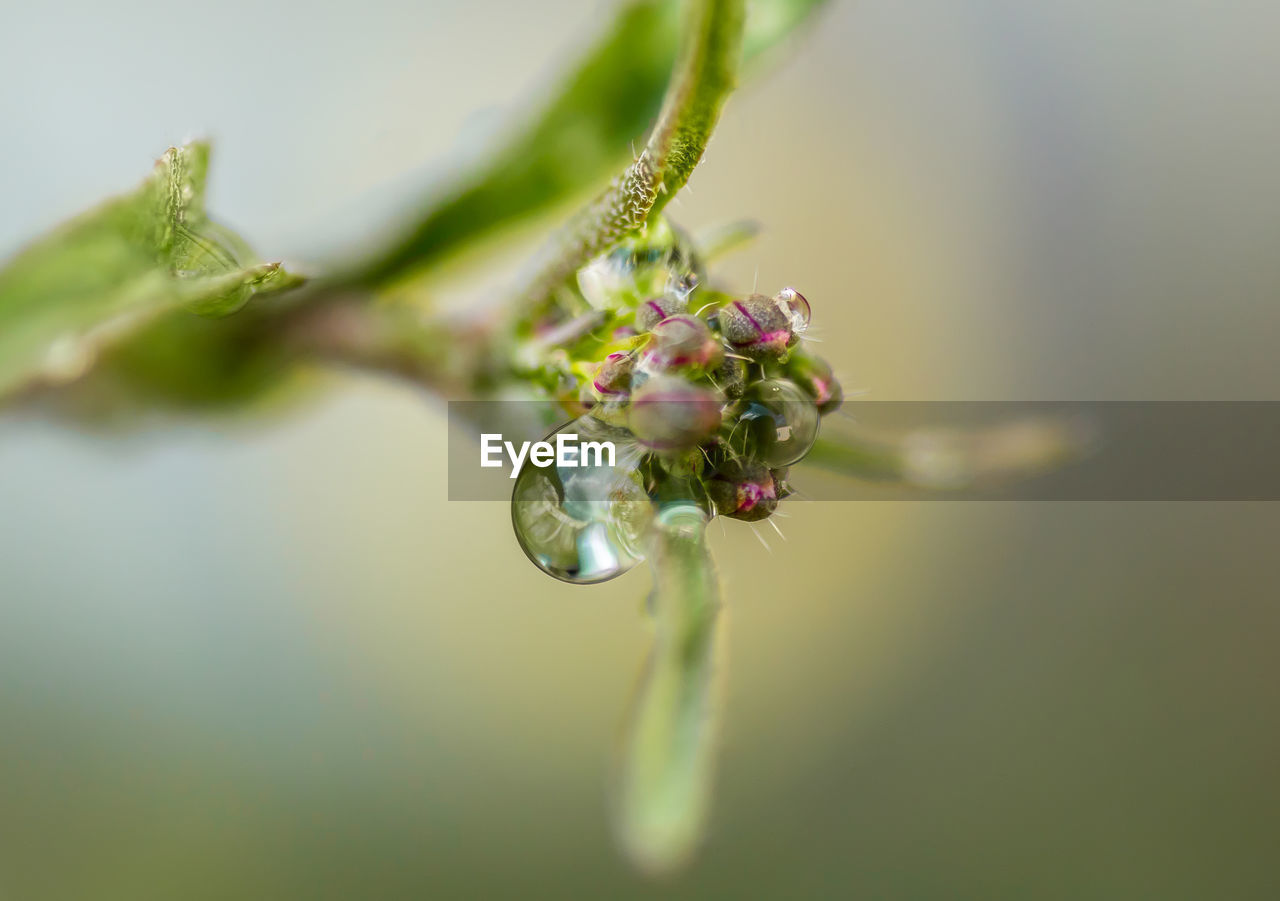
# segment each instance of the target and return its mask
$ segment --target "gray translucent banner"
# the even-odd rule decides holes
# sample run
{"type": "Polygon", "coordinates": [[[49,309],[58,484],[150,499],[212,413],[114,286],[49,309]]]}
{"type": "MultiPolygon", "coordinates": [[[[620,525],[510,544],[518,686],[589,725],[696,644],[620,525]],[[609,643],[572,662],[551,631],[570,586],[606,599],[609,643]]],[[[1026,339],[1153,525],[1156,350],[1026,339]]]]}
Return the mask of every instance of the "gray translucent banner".
{"type": "MultiPolygon", "coordinates": [[[[1280,402],[1259,401],[979,402],[887,402],[854,400],[822,420],[818,441],[809,455],[785,474],[795,499],[833,501],[874,500],[1280,501],[1280,402]]],[[[549,404],[522,400],[449,402],[449,500],[510,500],[514,483],[508,441],[518,455],[522,442],[539,442],[571,420],[549,404]],[[489,466],[481,466],[483,433],[487,440],[489,466]]],[[[647,452],[624,431],[590,422],[562,430],[617,440],[619,475],[647,452]]],[[[608,490],[609,479],[596,479],[602,493],[608,490]]]]}

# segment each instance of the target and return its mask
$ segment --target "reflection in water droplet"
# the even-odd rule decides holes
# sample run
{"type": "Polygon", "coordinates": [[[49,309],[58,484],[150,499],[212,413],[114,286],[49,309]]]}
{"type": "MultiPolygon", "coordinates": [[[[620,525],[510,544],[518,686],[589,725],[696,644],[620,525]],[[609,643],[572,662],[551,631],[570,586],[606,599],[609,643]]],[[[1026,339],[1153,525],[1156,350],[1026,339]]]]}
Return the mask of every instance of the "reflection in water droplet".
{"type": "Polygon", "coordinates": [[[627,239],[583,268],[578,275],[579,287],[590,305],[597,309],[615,310],[625,307],[636,307],[650,298],[666,295],[684,303],[698,284],[700,266],[693,244],[661,218],[649,226],[645,231],[627,239]]]}
{"type": "Polygon", "coordinates": [[[735,452],[774,468],[787,466],[799,461],[812,447],[817,437],[819,425],[819,414],[813,403],[797,385],[786,379],[767,379],[751,386],[742,398],[738,423],[734,428],[734,437],[731,444],[735,452]]]}
{"type": "Polygon", "coordinates": [[[775,296],[774,301],[788,318],[793,332],[797,335],[802,334],[810,324],[811,316],[811,309],[807,299],[793,288],[786,287],[775,296]]]}
{"type": "Polygon", "coordinates": [[[527,461],[517,477],[512,500],[512,521],[518,541],[529,558],[543,571],[563,581],[582,584],[601,582],[622,574],[642,560],[653,511],[638,469],[644,452],[625,430],[614,428],[587,414],[557,430],[578,434],[579,442],[612,442],[615,450],[612,466],[606,456],[584,451],[582,465],[538,467],[527,461]]]}

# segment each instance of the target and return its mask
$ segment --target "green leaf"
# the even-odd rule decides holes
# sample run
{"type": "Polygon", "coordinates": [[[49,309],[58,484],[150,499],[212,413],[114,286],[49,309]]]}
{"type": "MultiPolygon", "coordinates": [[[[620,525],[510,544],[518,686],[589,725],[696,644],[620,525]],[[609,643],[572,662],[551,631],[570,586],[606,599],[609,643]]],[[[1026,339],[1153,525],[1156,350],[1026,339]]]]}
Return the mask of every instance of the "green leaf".
{"type": "Polygon", "coordinates": [[[655,626],[654,644],[628,726],[617,786],[616,825],[623,848],[638,867],[653,874],[668,873],[689,861],[704,833],[709,813],[718,709],[719,584],[705,541],[706,513],[692,505],[666,509],[659,518],[650,552],[655,585],[650,600],[655,626]]]}
{"type": "MultiPolygon", "coordinates": [[[[339,279],[346,284],[379,285],[405,277],[442,260],[465,245],[585,194],[619,171],[633,153],[632,147],[654,123],[675,64],[681,24],[677,0],[647,0],[625,4],[610,32],[562,84],[553,101],[523,129],[519,131],[457,190],[431,208],[384,251],[339,279]]],[[[752,63],[791,34],[825,0],[756,0],[750,4],[743,40],[744,63],[752,63]]]]}
{"type": "Polygon", "coordinates": [[[207,316],[222,316],[240,309],[252,296],[285,290],[302,280],[274,263],[261,263],[238,237],[207,219],[203,199],[209,152],[207,145],[198,143],[167,151],[147,178],[133,193],[115,198],[61,227],[24,250],[0,272],[0,397],[31,384],[72,380],[84,372],[102,352],[172,311],[187,310],[207,316]]]}
{"type": "Polygon", "coordinates": [[[776,49],[790,34],[803,25],[811,15],[826,4],[829,0],[748,0],[748,16],[743,41],[744,63],[750,63],[776,49]]]}

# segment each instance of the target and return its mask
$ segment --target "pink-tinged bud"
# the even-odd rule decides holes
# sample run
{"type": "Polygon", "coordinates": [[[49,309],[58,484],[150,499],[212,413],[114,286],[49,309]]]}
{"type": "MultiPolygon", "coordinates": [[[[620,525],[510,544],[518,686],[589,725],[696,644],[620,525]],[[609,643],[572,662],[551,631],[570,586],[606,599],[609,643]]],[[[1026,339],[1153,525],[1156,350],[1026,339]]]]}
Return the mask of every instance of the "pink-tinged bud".
{"type": "Polygon", "coordinates": [[[663,453],[672,453],[690,450],[711,439],[720,428],[722,399],[718,393],[709,388],[692,384],[674,376],[658,375],[647,380],[632,393],[628,423],[631,431],[644,446],[663,453]]]}
{"type": "Polygon", "coordinates": [[[762,464],[729,462],[721,468],[715,476],[706,483],[707,491],[719,515],[750,522],[765,519],[775,511],[779,500],[778,487],[772,472],[762,464]]]}
{"type": "Polygon", "coordinates": [[[772,299],[761,295],[752,295],[742,300],[732,301],[720,309],[717,314],[720,332],[735,351],[756,361],[781,360],[796,339],[789,314],[772,299]]]}
{"type": "Polygon", "coordinates": [[[602,400],[614,400],[625,398],[630,392],[635,360],[630,353],[615,352],[608,355],[598,366],[593,376],[592,387],[597,397],[602,400]]]}
{"type": "Polygon", "coordinates": [[[664,295],[648,299],[637,306],[635,316],[636,329],[640,331],[649,331],[666,318],[687,312],[688,307],[687,298],[669,295],[664,295]]]}
{"type": "Polygon", "coordinates": [[[799,351],[791,356],[786,365],[785,370],[787,377],[802,389],[814,402],[819,412],[824,415],[838,409],[843,399],[842,387],[835,378],[829,365],[822,358],[799,351]]]}
{"type": "Polygon", "coordinates": [[[703,373],[714,369],[721,363],[724,353],[723,347],[717,337],[703,320],[689,315],[674,315],[663,320],[652,328],[649,343],[644,349],[640,365],[645,372],[656,373],[677,370],[696,373],[703,373]]]}

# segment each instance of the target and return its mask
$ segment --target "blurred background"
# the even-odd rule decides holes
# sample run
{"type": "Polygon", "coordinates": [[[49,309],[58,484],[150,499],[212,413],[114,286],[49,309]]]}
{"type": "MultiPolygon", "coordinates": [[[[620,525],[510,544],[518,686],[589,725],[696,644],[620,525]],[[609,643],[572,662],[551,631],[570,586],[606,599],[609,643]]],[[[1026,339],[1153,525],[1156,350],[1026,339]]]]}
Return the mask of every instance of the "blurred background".
{"type": "MultiPolygon", "coordinates": [[[[505,504],[446,502],[444,407],[403,385],[350,375],[325,397],[270,425],[206,420],[109,438],[30,418],[0,418],[0,899],[606,897],[1273,899],[1280,896],[1280,742],[1276,504],[792,503],[770,556],[740,522],[712,530],[728,601],[730,655],[717,803],[705,853],[680,880],[654,885],[635,875],[613,850],[604,801],[620,723],[649,638],[641,611],[647,572],[586,589],[539,575],[513,541],[505,504]]],[[[816,334],[848,389],[891,400],[1279,399],[1280,70],[1275,3],[1178,0],[862,0],[833,3],[810,34],[739,91],[673,219],[692,228],[748,215],[766,224],[764,237],[716,270],[733,287],[800,287],[814,304],[816,334]]],[[[0,255],[105,195],[131,188],[166,146],[200,134],[216,139],[209,206],[267,256],[322,266],[335,249],[358,244],[521,118],[610,20],[610,3],[389,0],[196,4],[52,2],[0,11],[0,255]]],[[[460,299],[504,290],[526,247],[507,269],[459,284],[460,299]]]]}

